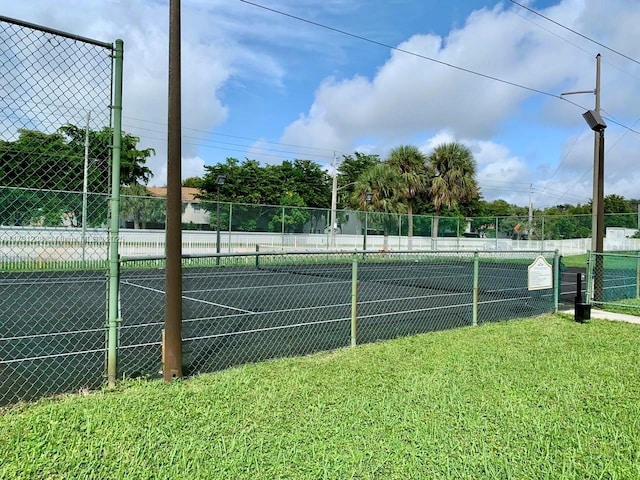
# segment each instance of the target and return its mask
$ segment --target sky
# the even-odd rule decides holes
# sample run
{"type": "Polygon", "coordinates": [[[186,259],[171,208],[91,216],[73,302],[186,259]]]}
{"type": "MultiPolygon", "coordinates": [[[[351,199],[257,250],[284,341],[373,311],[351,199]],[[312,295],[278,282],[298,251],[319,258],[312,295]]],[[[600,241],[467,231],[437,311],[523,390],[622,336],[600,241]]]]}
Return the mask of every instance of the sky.
{"type": "MultiPolygon", "coordinates": [[[[602,54],[601,105],[605,123],[605,193],[640,199],[640,3],[636,0],[518,0],[522,4],[583,36],[578,35],[507,0],[251,0],[264,8],[239,0],[182,0],[182,178],[204,175],[206,166],[224,162],[227,157],[255,159],[269,165],[299,158],[312,160],[331,171],[332,160],[357,151],[385,156],[396,146],[414,144],[427,154],[438,144],[457,140],[470,148],[477,163],[477,176],[484,200],[502,199],[524,207],[531,200],[535,208],[590,202],[593,189],[593,134],[581,114],[595,106],[595,95],[588,93],[557,98],[564,92],[594,90],[597,53],[602,54]]],[[[21,2],[0,0],[0,14],[107,42],[124,39],[123,130],[141,138],[140,147],[153,147],[157,154],[147,162],[154,174],[149,185],[162,186],[166,183],[168,51],[169,0],[25,0],[21,2]]]]}

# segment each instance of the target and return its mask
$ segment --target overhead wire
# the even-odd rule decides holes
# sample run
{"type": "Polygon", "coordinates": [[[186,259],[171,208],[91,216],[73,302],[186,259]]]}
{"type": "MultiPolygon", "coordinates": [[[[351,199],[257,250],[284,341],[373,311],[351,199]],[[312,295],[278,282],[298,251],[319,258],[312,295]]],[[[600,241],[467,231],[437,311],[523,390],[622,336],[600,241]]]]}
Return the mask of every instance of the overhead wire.
{"type": "MultiPolygon", "coordinates": [[[[183,130],[189,130],[208,134],[209,135],[220,136],[251,141],[257,141],[270,144],[299,148],[332,152],[336,150],[327,148],[306,146],[294,144],[289,144],[280,142],[276,142],[253,138],[221,133],[205,130],[198,129],[191,127],[182,126],[183,130]]],[[[132,120],[145,122],[159,125],[166,126],[166,122],[161,122],[133,117],[123,116],[123,118],[132,120]]]]}
{"type": "MultiPolygon", "coordinates": [[[[247,0],[239,0],[243,3],[277,14],[360,40],[422,59],[473,75],[545,96],[562,100],[583,110],[588,108],[565,97],[507,80],[436,59],[431,57],[365,37],[360,35],[307,19],[247,0]]],[[[331,149],[279,143],[231,135],[219,134],[196,129],[191,130],[212,135],[218,135],[270,144],[287,146],[306,149],[320,150],[329,152],[331,149]]],[[[637,63],[636,60],[595,41],[519,3],[511,0],[515,4],[540,16],[613,52],[637,63]]],[[[610,122],[620,126],[633,133],[640,134],[640,132],[621,123],[613,118],[605,117],[610,122]]],[[[204,147],[223,149],[225,148],[207,144],[196,144],[204,147]]],[[[130,117],[131,119],[165,125],[158,122],[130,117]]],[[[281,156],[264,153],[264,155],[277,157],[281,156]]],[[[229,143],[230,146],[245,146],[229,143]]],[[[554,175],[558,172],[561,165],[559,165],[554,175]]],[[[295,152],[279,151],[283,153],[293,153],[295,152]]],[[[246,148],[261,148],[257,147],[246,146],[246,148]]],[[[223,145],[228,143],[222,142],[216,142],[223,145]]],[[[272,151],[266,148],[261,150],[272,151]]],[[[323,158],[321,155],[312,155],[323,158]]],[[[579,47],[565,39],[569,43],[579,47]]]]}
{"type": "MultiPolygon", "coordinates": [[[[535,93],[553,98],[562,100],[583,110],[588,109],[582,105],[563,96],[541,90],[497,77],[453,64],[379,41],[318,22],[311,20],[248,0],[239,0],[240,2],[283,16],[324,29],[360,40],[422,59],[470,74],[535,93]]],[[[626,125],[612,120],[612,122],[624,128],[629,129],[626,125]]],[[[640,132],[630,129],[632,132],[640,135],[640,132]]]]}
{"type": "Polygon", "coordinates": [[[536,15],[541,17],[554,24],[579,36],[614,53],[639,65],[640,65],[640,61],[637,60],[627,55],[607,46],[604,44],[593,39],[588,36],[566,26],[561,23],[550,18],[527,6],[520,3],[515,0],[509,0],[514,4],[536,15]]]}

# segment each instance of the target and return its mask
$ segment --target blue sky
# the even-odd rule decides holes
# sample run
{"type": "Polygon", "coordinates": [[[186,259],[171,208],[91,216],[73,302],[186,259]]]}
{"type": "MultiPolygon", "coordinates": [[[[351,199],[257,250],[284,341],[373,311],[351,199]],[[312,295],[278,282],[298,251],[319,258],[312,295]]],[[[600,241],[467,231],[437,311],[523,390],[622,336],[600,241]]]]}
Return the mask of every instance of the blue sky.
{"type": "MultiPolygon", "coordinates": [[[[582,107],[473,75],[271,12],[237,0],[182,0],[183,62],[183,176],[202,175],[204,166],[221,162],[228,156],[272,163],[304,157],[330,168],[334,150],[339,156],[357,150],[382,156],[399,144],[413,143],[427,152],[439,143],[457,139],[470,147],[478,164],[478,177],[484,197],[526,205],[531,184],[535,207],[588,202],[592,192],[593,137],[580,114],[595,105],[593,94],[568,97],[582,107]]],[[[509,1],[457,0],[254,0],[258,4],[441,61],[555,95],[565,91],[593,89],[595,84],[595,54],[602,53],[602,104],[605,116],[640,131],[640,65],[536,16],[509,1]]],[[[124,129],[142,138],[143,146],[155,147],[157,154],[150,162],[156,186],[166,183],[166,112],[168,1],[140,0],[87,0],[83,2],[36,0],[21,2],[0,0],[1,14],[107,41],[121,38],[125,40],[124,129]]],[[[527,6],[640,62],[640,3],[636,0],[528,0],[527,6]]],[[[640,198],[640,135],[609,122],[605,174],[605,194],[616,193],[631,198],[640,198]]]]}

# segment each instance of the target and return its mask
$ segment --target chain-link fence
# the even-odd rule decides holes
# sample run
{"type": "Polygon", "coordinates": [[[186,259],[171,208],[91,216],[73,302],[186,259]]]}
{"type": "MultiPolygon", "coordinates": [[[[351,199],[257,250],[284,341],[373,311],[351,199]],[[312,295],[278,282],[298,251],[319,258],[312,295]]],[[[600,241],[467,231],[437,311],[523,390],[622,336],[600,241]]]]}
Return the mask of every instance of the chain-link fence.
{"type": "MultiPolygon", "coordinates": [[[[219,243],[221,253],[244,252],[255,249],[256,245],[263,249],[304,250],[370,250],[397,251],[401,250],[526,251],[536,250],[543,251],[559,250],[562,255],[584,254],[591,249],[591,215],[546,215],[529,218],[525,216],[473,217],[439,217],[437,223],[432,215],[413,215],[413,238],[408,239],[409,219],[407,215],[383,213],[372,211],[337,210],[335,229],[330,226],[331,210],[305,207],[277,206],[205,201],[198,199],[196,188],[183,188],[183,197],[194,197],[182,204],[183,253],[202,254],[216,252],[219,243]],[[221,233],[218,243],[217,230],[221,233]]],[[[120,241],[124,256],[164,254],[164,189],[152,188],[147,197],[122,197],[121,224],[125,229],[120,241]]],[[[608,251],[623,251],[640,249],[637,226],[638,214],[605,214],[606,235],[604,248],[608,251]]]]}
{"type": "Polygon", "coordinates": [[[636,315],[640,315],[640,252],[614,253],[599,253],[591,252],[589,255],[587,285],[587,301],[600,308],[636,315]]]}
{"type": "MultiPolygon", "coordinates": [[[[558,256],[548,252],[544,254],[551,284],[533,289],[529,269],[540,252],[497,253],[448,252],[428,253],[375,253],[359,254],[329,253],[281,254],[257,253],[186,258],[183,264],[183,366],[185,374],[212,371],[232,365],[279,357],[303,354],[420,333],[537,315],[557,309],[558,256]]],[[[123,260],[121,288],[122,317],[119,329],[119,361],[121,375],[156,375],[161,369],[165,295],[164,259],[123,260]]]]}
{"type": "Polygon", "coordinates": [[[105,336],[107,284],[109,200],[113,142],[112,115],[112,96],[114,53],[113,46],[0,16],[0,211],[0,405],[79,388],[93,388],[102,384],[105,367],[105,336]]]}

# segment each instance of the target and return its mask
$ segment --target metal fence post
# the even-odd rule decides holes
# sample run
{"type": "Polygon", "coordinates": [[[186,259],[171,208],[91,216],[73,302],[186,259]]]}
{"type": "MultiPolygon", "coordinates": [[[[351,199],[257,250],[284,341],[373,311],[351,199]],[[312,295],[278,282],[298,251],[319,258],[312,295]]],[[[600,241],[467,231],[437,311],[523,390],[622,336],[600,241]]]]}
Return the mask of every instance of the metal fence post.
{"type": "Polygon", "coordinates": [[[285,206],[282,206],[281,230],[281,249],[284,250],[285,246],[285,206]]]}
{"type": "Polygon", "coordinates": [[[355,347],[357,343],[357,300],[358,278],[358,260],[354,257],[352,261],[352,273],[351,314],[351,346],[355,347]]]}
{"type": "Polygon", "coordinates": [[[231,253],[232,249],[232,203],[229,203],[229,208],[228,237],[228,252],[231,253]]]}
{"type": "Polygon", "coordinates": [[[109,386],[114,386],[117,378],[117,326],[119,319],[118,303],[119,291],[119,223],[120,189],[120,163],[122,144],[121,134],[122,130],[122,89],[123,67],[123,40],[117,39],[115,45],[113,124],[112,182],[111,191],[111,214],[109,234],[109,248],[109,289],[107,359],[107,377],[109,386]]]}
{"type": "Polygon", "coordinates": [[[592,267],[594,263],[593,260],[593,252],[589,251],[587,255],[586,278],[586,295],[585,302],[591,304],[593,299],[592,298],[592,281],[593,277],[592,272],[592,267]]]}
{"type": "MultiPolygon", "coordinates": [[[[636,265],[637,263],[636,270],[636,298],[640,298],[640,252],[638,252],[637,254],[637,258],[636,265]]],[[[639,206],[639,212],[640,210],[640,204],[639,206]]]]}
{"type": "Polygon", "coordinates": [[[472,318],[472,325],[477,327],[478,321],[478,311],[479,289],[479,254],[476,250],[474,253],[474,261],[473,284],[473,295],[472,318]]]}
{"type": "Polygon", "coordinates": [[[559,300],[560,290],[560,270],[559,266],[560,260],[559,251],[555,250],[553,262],[553,276],[554,280],[553,284],[554,296],[554,313],[558,313],[559,300]]]}

